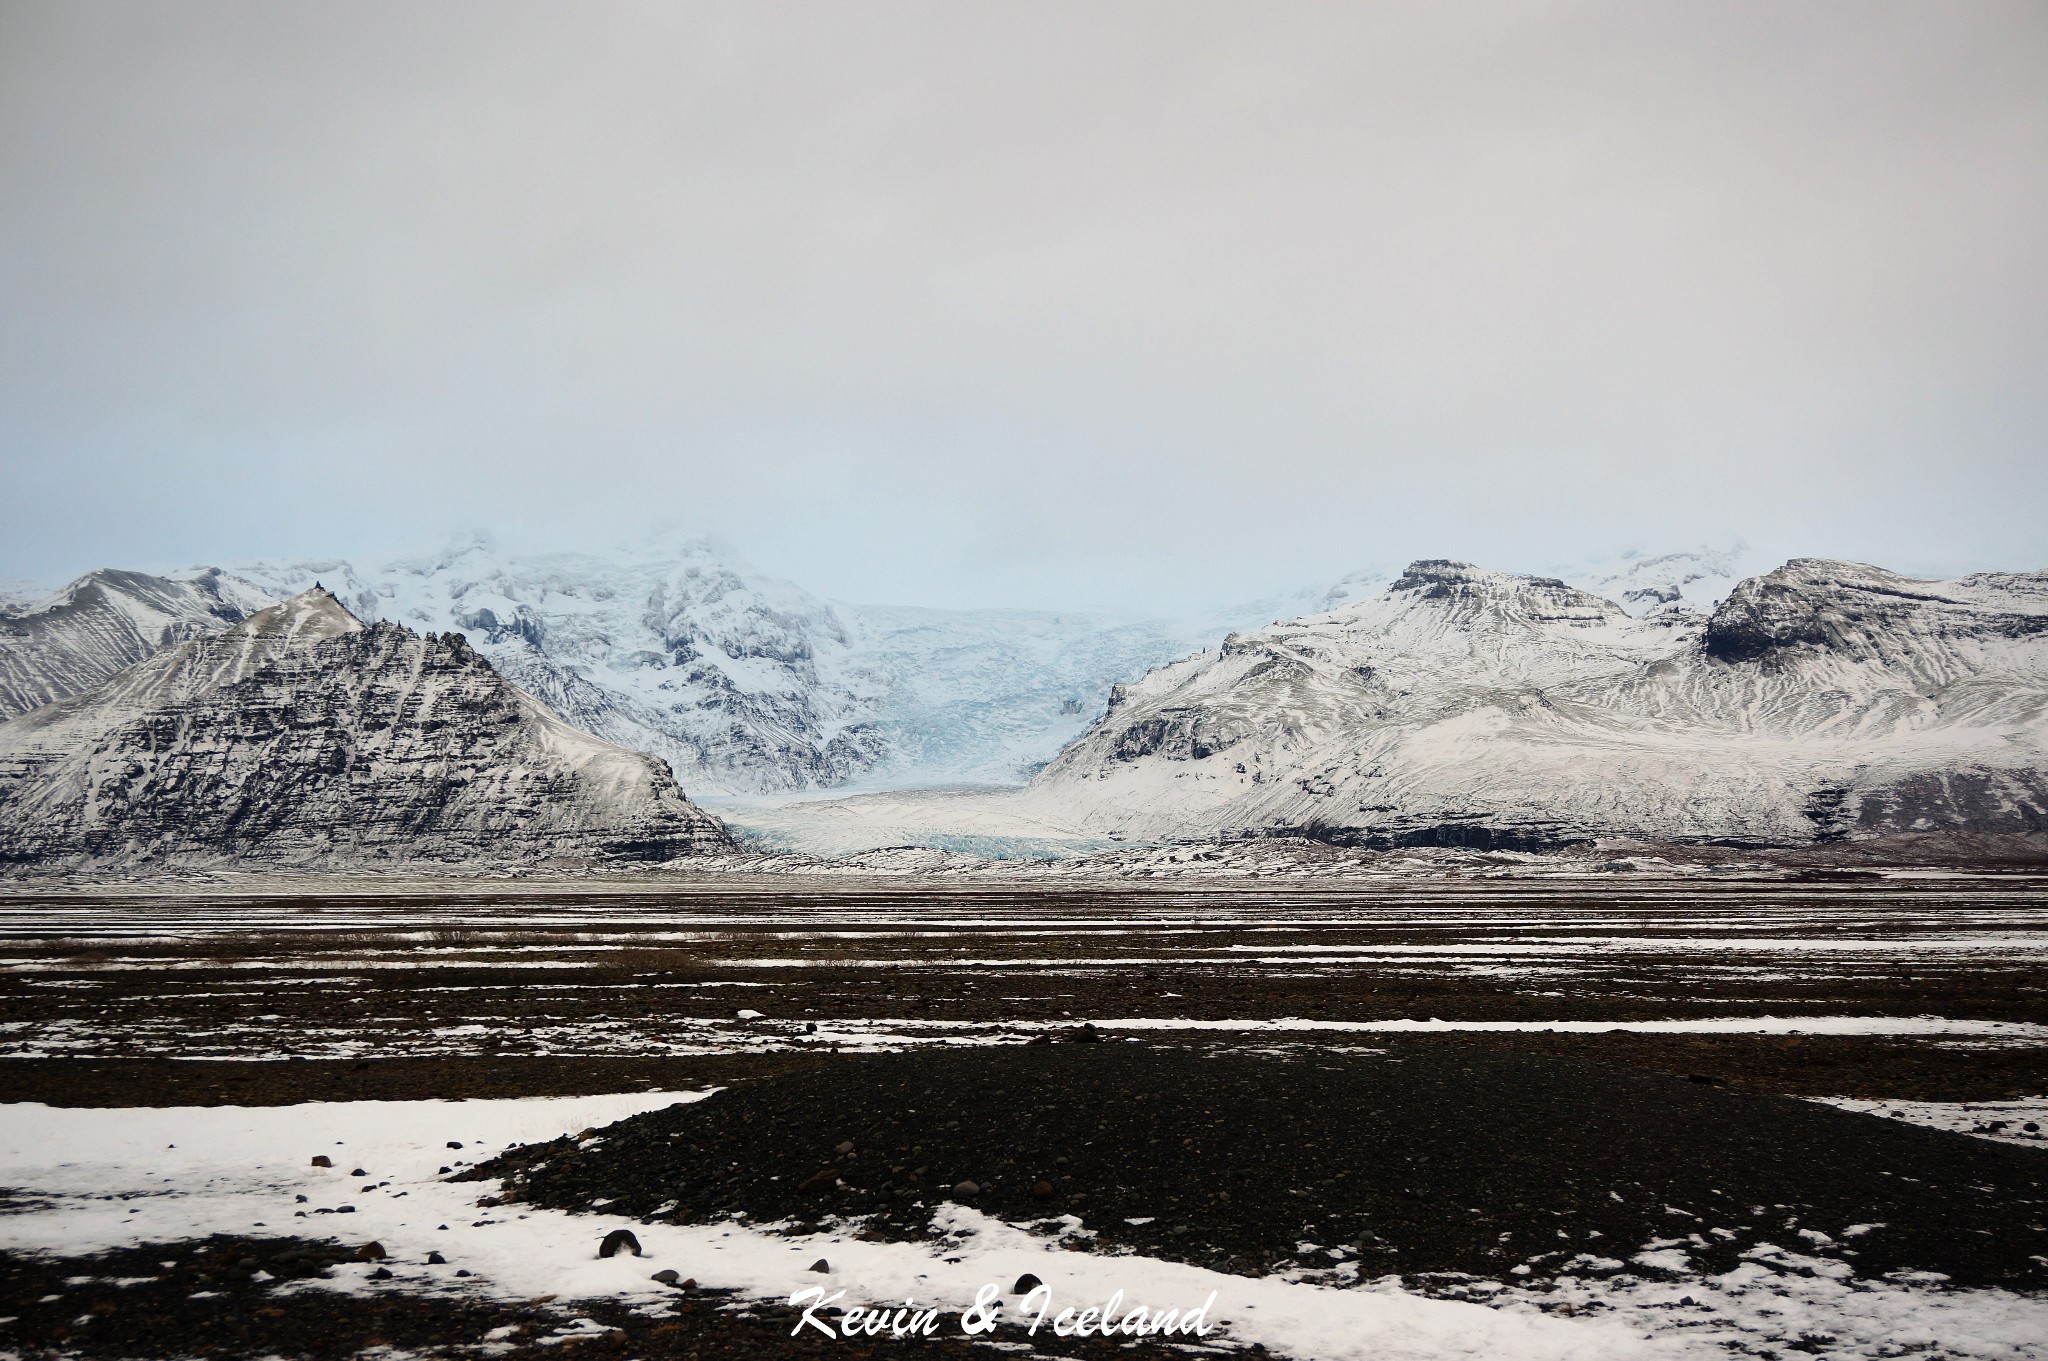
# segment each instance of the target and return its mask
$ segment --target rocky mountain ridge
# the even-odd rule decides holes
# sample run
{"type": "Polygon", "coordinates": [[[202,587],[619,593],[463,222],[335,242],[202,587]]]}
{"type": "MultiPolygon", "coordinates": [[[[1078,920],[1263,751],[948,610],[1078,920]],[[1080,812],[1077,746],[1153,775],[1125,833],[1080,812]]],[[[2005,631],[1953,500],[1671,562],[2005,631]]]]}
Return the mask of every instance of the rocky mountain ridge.
{"type": "Polygon", "coordinates": [[[1641,617],[1556,579],[1489,572],[1455,561],[1416,561],[1380,595],[1327,613],[1236,635],[1117,690],[1106,717],[1045,770],[1020,804],[1079,829],[1137,839],[1299,833],[1360,845],[1452,844],[1536,847],[1604,835],[1768,845],[1905,831],[2042,832],[2048,815],[2048,573],[2004,573],[1922,582],[1858,564],[1801,558],[1739,585],[1711,615],[1654,608],[1641,617]]]}
{"type": "Polygon", "coordinates": [[[389,621],[366,626],[326,591],[308,591],[218,632],[161,651],[86,692],[0,724],[0,864],[46,868],[92,864],[593,863],[660,860],[731,847],[722,826],[685,799],[663,762],[577,731],[501,676],[459,635],[422,636],[389,621]]]}
{"type": "Polygon", "coordinates": [[[177,579],[119,570],[96,570],[42,599],[0,606],[0,722],[94,686],[127,667],[179,642],[223,630],[274,602],[261,589],[217,569],[204,569],[177,579]]]}

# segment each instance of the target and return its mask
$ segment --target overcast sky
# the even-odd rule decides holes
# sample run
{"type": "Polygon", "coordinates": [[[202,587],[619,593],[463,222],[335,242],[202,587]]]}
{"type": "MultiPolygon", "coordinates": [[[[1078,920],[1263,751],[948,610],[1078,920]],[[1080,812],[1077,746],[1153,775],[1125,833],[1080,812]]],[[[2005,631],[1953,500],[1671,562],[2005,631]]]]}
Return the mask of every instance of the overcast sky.
{"type": "Polygon", "coordinates": [[[1747,537],[1771,553],[1849,556],[1910,570],[2048,567],[2048,4],[2006,3],[1171,3],[236,3],[0,2],[0,577],[279,555],[380,554],[488,525],[506,546],[605,548],[661,525],[721,535],[763,567],[838,598],[939,604],[1229,601],[1423,555],[1529,570],[1597,553],[1747,537]]]}

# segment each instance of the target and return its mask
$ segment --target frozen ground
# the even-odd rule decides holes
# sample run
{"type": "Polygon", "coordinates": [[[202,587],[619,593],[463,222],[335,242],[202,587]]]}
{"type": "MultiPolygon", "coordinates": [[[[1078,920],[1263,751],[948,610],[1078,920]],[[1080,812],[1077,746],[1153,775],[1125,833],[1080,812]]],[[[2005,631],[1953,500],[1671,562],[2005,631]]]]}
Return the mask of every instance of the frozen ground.
{"type": "Polygon", "coordinates": [[[1582,1271],[1536,1289],[1450,1281],[1423,1295],[1394,1280],[1358,1282],[1355,1270],[1250,1279],[1134,1256],[1100,1257],[1067,1238],[1028,1233],[953,1204],[938,1211],[950,1234],[935,1246],[860,1241],[848,1225],[792,1236],[759,1225],[657,1226],[605,1216],[486,1205],[494,1183],[448,1183],[438,1171],[503,1149],[706,1094],[645,1094],[507,1101],[315,1103],[295,1106],[77,1110],[22,1103],[0,1107],[0,1181],[14,1188],[0,1238],[7,1250],[71,1254],[220,1233],[325,1236],[383,1244],[391,1281],[372,1281],[373,1263],[345,1264],[314,1289],[480,1294],[510,1301],[557,1298],[566,1336],[596,1325],[577,1322],[577,1300],[610,1299],[663,1310],[674,1293],[650,1277],[663,1267],[750,1296],[781,1301],[813,1285],[847,1292],[842,1303],[916,1301],[961,1311],[989,1282],[1007,1288],[1027,1270],[1049,1283],[1058,1305],[1088,1306],[1121,1289],[1127,1305],[1191,1308],[1213,1292],[1218,1341],[1261,1344],[1286,1356],[1333,1358],[1635,1358],[1807,1352],[1846,1357],[1938,1356],[2012,1358],[2048,1355],[2048,1301],[2001,1291],[1945,1289],[1939,1282],[1852,1282],[1838,1264],[1786,1247],[1715,1278],[1690,1273],[1681,1242],[1644,1246],[1627,1260],[1587,1258],[1582,1271]],[[598,1240],[612,1228],[632,1227],[648,1255],[597,1258],[598,1240]],[[335,1167],[312,1167],[314,1154],[328,1154],[335,1167]]]}
{"type": "Polygon", "coordinates": [[[637,1226],[650,1258],[596,1260],[608,1216],[480,1205],[489,1185],[444,1183],[435,1169],[607,1121],[750,1075],[814,1064],[825,1082],[840,1053],[1059,1034],[1084,1023],[1193,1044],[1305,1052],[1377,1046],[1425,1059],[1447,1046],[1484,1046],[1827,1099],[1879,1115],[2031,1146],[2048,1097],[2048,897],[2032,878],[1960,875],[1806,882],[1780,875],[1614,875],[1586,878],[1078,884],[842,877],[581,883],[272,883],[236,888],[18,889],[0,901],[0,1169],[0,1247],[58,1253],[224,1232],[377,1239],[392,1253],[388,1283],[351,1263],[320,1289],[444,1292],[514,1301],[555,1294],[569,1330],[579,1296],[668,1308],[658,1268],[772,1301],[817,1282],[875,1299],[967,1304],[981,1285],[1032,1271],[1075,1299],[1121,1287],[1130,1299],[1195,1304],[1213,1288],[1231,1339],[1312,1357],[1771,1355],[2021,1357],[2048,1355],[2048,1302],[1932,1281],[1850,1281],[1799,1239],[1715,1277],[1689,1265],[1684,1242],[1620,1244],[1553,1279],[1359,1281],[1342,1267],[1249,1278],[1049,1241],[953,1208],[943,1246],[863,1241],[848,1223],[790,1236],[763,1225],[637,1226]],[[522,1100],[308,1100],[310,1094],[422,1095],[534,1094],[522,1100]]]}
{"type": "Polygon", "coordinates": [[[1999,1142],[2048,1148],[2048,1097],[2008,1101],[1950,1103],[1883,1099],[1821,1098],[1841,1108],[1988,1139],[1999,1142]]]}
{"type": "Polygon", "coordinates": [[[460,893],[136,894],[29,893],[0,904],[0,1057],[352,1058],[370,1056],[709,1055],[985,1039],[1078,1023],[1159,1030],[1380,1034],[1522,1032],[1562,1035],[1887,1036],[1936,1044],[2042,1048],[2048,1034],[2048,908],[2032,879],[1912,877],[1847,885],[1717,878],[1713,880],[1491,881],[1123,886],[720,881],[585,888],[487,884],[460,893]]]}

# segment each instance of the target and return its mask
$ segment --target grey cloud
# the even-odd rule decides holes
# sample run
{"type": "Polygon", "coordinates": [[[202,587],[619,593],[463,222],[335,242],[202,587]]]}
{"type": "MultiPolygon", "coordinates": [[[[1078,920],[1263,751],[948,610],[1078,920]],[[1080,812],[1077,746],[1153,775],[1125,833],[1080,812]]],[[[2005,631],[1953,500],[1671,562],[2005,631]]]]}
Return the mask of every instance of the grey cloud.
{"type": "Polygon", "coordinates": [[[0,9],[0,576],[284,552],[375,552],[485,521],[513,540],[601,547],[658,519],[717,532],[775,571],[842,595],[957,604],[1236,599],[1422,553],[1534,568],[1595,549],[1747,535],[1775,551],[1847,554],[1909,569],[2048,565],[2048,251],[2048,10],[2029,4],[1009,5],[8,4],[0,9]]]}

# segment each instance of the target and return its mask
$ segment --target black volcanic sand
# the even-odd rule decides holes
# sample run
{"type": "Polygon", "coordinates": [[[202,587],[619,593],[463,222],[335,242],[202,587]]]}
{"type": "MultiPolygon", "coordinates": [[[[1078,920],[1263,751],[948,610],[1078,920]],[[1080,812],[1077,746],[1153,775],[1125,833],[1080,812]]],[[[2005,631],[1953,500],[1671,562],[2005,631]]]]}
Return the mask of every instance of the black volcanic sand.
{"type": "Polygon", "coordinates": [[[1114,1041],[973,1047],[840,1057],[828,1071],[781,1074],[607,1127],[588,1149],[572,1137],[514,1150],[462,1176],[506,1178],[506,1198],[573,1210],[607,1199],[606,1213],[701,1223],[741,1213],[757,1221],[864,1218],[867,1232],[897,1239],[930,1237],[933,1206],[954,1199],[1013,1223],[1076,1215],[1102,1244],[1243,1273],[1340,1259],[1296,1250],[1301,1241],[1355,1251],[1364,1276],[1452,1272],[1504,1278],[1518,1262],[1547,1277],[1577,1253],[1624,1260],[1653,1242],[1679,1242],[1701,1270],[1726,1271],[1760,1243],[1848,1262],[1860,1276],[1934,1270],[1963,1285],[2048,1286],[2036,1254],[2048,1255],[2048,1153],[1657,1073],[1476,1049],[1416,1055],[1274,1055],[1114,1041]]]}
{"type": "MultiPolygon", "coordinates": [[[[475,1099],[603,1093],[641,1089],[681,1091],[795,1071],[816,1072],[823,1083],[840,1055],[813,1051],[632,1058],[574,1057],[377,1057],[368,1059],[264,1061],[151,1058],[0,1058],[0,1101],[35,1101],[68,1106],[282,1105],[310,1101],[475,1099]]],[[[1443,1050],[1511,1052],[1630,1066],[1788,1094],[1954,1102],[2017,1099],[2048,1091],[2048,1046],[1965,1048],[1878,1036],[1669,1035],[1522,1032],[1370,1036],[1370,1047],[1431,1064],[1443,1050]]],[[[1270,1035],[1253,1040],[1269,1048],[1270,1035]]]]}
{"type": "MultiPolygon", "coordinates": [[[[677,1361],[751,1361],[755,1358],[987,1358],[988,1345],[962,1336],[952,1313],[933,1338],[830,1340],[809,1330],[792,1337],[798,1311],[712,1292],[677,1291],[667,1307],[640,1311],[608,1301],[501,1303],[472,1297],[414,1294],[397,1282],[374,1285],[363,1295],[318,1288],[337,1263],[354,1261],[357,1244],[218,1236],[72,1257],[0,1254],[0,1350],[25,1358],[282,1357],[335,1361],[365,1353],[422,1357],[581,1358],[673,1358],[677,1361]],[[580,1316],[612,1331],[570,1333],[570,1321],[580,1316]]],[[[1014,1352],[1102,1361],[1182,1361],[1207,1349],[1160,1340],[1038,1338],[1028,1347],[1012,1328],[993,1335],[1014,1352]]]]}
{"type": "Polygon", "coordinates": [[[163,1356],[172,1355],[347,1357],[377,1343],[397,1343],[458,1329],[473,1340],[502,1320],[494,1307],[392,1295],[367,1301],[325,1292],[279,1294],[309,1279],[325,1278],[336,1264],[354,1259],[354,1249],[331,1241],[219,1237],[204,1240],[147,1245],[84,1257],[53,1258],[0,1253],[0,1299],[13,1317],[5,1326],[10,1343],[27,1355],[163,1356]]]}

